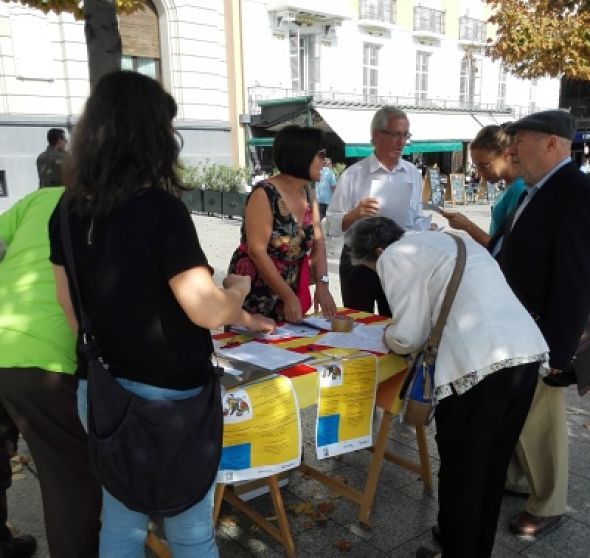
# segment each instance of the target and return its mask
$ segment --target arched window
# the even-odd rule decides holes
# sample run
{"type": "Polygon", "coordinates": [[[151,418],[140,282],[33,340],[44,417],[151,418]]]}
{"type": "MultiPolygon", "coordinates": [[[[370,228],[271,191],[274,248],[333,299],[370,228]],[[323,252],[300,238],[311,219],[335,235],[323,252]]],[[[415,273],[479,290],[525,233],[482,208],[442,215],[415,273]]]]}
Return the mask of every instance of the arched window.
{"type": "Polygon", "coordinates": [[[130,14],[119,14],[119,27],[122,43],[122,69],[136,71],[158,80],[161,78],[160,53],[160,43],[158,19],[158,15],[155,7],[151,0],[143,0],[144,6],[130,14]]]}

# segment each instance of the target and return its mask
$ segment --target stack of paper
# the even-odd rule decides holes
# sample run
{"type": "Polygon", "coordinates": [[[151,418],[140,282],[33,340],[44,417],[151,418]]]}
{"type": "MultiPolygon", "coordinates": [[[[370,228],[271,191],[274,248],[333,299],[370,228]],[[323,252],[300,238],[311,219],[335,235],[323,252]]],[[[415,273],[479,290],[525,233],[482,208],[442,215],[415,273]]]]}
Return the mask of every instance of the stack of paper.
{"type": "Polygon", "coordinates": [[[289,367],[302,361],[307,360],[307,356],[270,345],[252,341],[233,348],[220,350],[219,354],[232,360],[247,363],[268,370],[278,370],[289,367]]]}

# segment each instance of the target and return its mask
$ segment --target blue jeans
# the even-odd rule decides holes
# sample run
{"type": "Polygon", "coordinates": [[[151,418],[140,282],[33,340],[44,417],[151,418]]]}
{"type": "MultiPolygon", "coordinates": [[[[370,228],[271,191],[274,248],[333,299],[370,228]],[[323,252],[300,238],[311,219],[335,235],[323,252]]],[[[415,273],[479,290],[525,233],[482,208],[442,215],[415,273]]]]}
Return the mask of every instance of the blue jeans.
{"type": "MultiPolygon", "coordinates": [[[[212,519],[213,502],[215,483],[200,502],[176,516],[164,518],[166,537],[174,558],[218,558],[218,553],[212,519]]],[[[143,558],[149,516],[130,510],[126,506],[111,495],[103,488],[102,529],[101,527],[99,558],[143,558]]],[[[124,379],[117,379],[120,385],[130,392],[149,400],[161,399],[172,400],[181,400],[198,394],[203,388],[188,390],[173,390],[149,385],[124,379]]],[[[87,380],[80,380],[78,390],[78,412],[83,426],[87,431],[87,380]]]]}

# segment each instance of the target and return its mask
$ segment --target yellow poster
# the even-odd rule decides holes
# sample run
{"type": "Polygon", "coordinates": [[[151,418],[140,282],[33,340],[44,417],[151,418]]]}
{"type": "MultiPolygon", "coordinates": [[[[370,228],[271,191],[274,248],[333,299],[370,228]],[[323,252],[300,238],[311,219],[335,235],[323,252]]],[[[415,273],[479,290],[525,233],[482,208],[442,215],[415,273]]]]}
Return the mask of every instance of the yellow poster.
{"type": "Polygon", "coordinates": [[[372,354],[348,359],[338,360],[318,367],[320,381],[316,430],[316,451],[318,459],[325,458],[372,446],[372,421],[375,402],[377,371],[377,360],[372,354]]]}
{"type": "Polygon", "coordinates": [[[283,376],[271,376],[264,380],[225,391],[223,395],[224,428],[223,447],[218,481],[225,484],[269,476],[299,466],[301,459],[301,426],[299,409],[296,396],[289,379],[283,376]]]}

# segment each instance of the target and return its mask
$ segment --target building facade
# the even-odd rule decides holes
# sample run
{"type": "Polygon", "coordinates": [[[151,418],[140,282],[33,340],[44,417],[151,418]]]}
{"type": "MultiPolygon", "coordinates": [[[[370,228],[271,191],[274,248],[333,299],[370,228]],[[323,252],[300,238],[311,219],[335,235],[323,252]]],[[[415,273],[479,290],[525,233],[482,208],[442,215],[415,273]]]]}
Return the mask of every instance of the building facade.
{"type": "Polygon", "coordinates": [[[276,131],[289,122],[316,125],[328,132],[328,141],[338,160],[364,156],[371,151],[369,126],[371,117],[380,105],[389,104],[403,107],[410,116],[413,145],[407,145],[407,153],[419,158],[424,153],[443,152],[456,153],[445,158],[448,172],[456,172],[464,166],[465,145],[484,125],[512,120],[534,111],[559,106],[559,81],[554,79],[522,80],[507,73],[502,65],[485,56],[485,47],[493,38],[494,28],[486,22],[490,14],[489,7],[481,0],[314,0],[247,0],[244,4],[245,73],[250,86],[248,90],[251,152],[268,166],[268,153],[264,151],[276,131]]]}
{"type": "MultiPolygon", "coordinates": [[[[0,2],[0,211],[36,188],[38,183],[35,161],[38,154],[46,148],[46,132],[51,127],[65,128],[71,131],[83,107],[89,91],[87,57],[83,22],[77,21],[69,14],[48,14],[14,3],[0,2]]],[[[226,31],[226,4],[232,7],[231,0],[147,0],[145,9],[120,18],[123,52],[122,67],[142,72],[159,79],[178,101],[178,114],[176,125],[184,141],[182,158],[188,162],[209,159],[225,163],[233,162],[229,101],[228,54],[226,31]]]]}
{"type": "MultiPolygon", "coordinates": [[[[351,160],[371,151],[368,121],[378,106],[386,103],[402,106],[410,115],[414,143],[407,148],[416,156],[439,149],[450,154],[449,165],[461,166],[466,143],[482,125],[516,118],[535,110],[558,106],[559,80],[524,81],[507,74],[498,62],[492,62],[484,53],[487,39],[493,37],[493,29],[486,23],[488,6],[477,0],[145,0],[145,9],[119,19],[123,48],[122,67],[157,77],[176,99],[179,107],[176,125],[184,140],[182,159],[189,163],[205,160],[243,165],[268,162],[270,142],[278,129],[292,121],[324,128],[338,160],[351,160]]],[[[38,186],[35,159],[46,146],[46,131],[51,127],[73,128],[89,92],[84,25],[67,14],[44,14],[16,3],[0,2],[0,211],[38,186]]]]}

